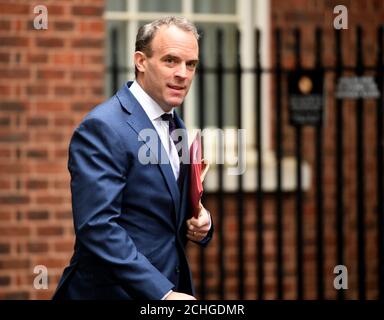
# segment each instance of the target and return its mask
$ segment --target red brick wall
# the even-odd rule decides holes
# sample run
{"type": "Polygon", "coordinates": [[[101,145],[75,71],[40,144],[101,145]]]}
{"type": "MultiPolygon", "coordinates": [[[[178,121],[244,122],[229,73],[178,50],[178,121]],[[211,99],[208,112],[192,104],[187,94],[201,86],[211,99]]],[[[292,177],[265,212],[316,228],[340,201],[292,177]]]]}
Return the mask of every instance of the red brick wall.
{"type": "Polygon", "coordinates": [[[68,143],[74,127],[91,107],[103,100],[104,74],[104,50],[105,32],[103,14],[104,0],[62,1],[2,1],[0,3],[0,205],[0,299],[34,299],[49,298],[56,286],[58,277],[69,260],[73,244],[73,232],[69,186],[69,176],[66,168],[68,143]],[[49,269],[49,290],[37,290],[33,289],[34,266],[43,264],[49,269]],[[34,6],[44,4],[48,10],[48,30],[37,30],[33,29],[34,6]]]}

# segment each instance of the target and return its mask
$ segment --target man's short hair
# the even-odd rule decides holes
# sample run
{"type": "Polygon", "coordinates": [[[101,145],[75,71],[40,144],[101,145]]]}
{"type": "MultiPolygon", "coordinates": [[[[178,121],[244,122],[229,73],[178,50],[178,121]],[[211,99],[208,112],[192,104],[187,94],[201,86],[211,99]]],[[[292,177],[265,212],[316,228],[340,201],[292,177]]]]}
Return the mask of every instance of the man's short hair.
{"type": "MultiPolygon", "coordinates": [[[[186,32],[191,32],[195,36],[196,40],[199,40],[200,36],[195,25],[187,19],[183,17],[167,16],[156,20],[150,23],[144,25],[139,28],[136,38],[135,51],[139,51],[143,52],[146,56],[151,57],[153,53],[151,47],[151,43],[158,30],[163,26],[169,26],[173,25],[186,32]]],[[[135,68],[135,73],[137,77],[137,68],[135,68]]]]}

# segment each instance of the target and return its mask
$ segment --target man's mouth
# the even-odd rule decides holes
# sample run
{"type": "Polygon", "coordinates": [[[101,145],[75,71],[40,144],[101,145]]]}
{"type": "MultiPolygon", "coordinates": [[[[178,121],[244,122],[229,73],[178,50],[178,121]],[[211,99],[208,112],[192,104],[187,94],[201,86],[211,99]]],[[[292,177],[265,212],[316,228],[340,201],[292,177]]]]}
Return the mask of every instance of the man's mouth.
{"type": "Polygon", "coordinates": [[[174,90],[184,90],[185,88],[185,86],[170,85],[169,83],[168,87],[174,90]]]}

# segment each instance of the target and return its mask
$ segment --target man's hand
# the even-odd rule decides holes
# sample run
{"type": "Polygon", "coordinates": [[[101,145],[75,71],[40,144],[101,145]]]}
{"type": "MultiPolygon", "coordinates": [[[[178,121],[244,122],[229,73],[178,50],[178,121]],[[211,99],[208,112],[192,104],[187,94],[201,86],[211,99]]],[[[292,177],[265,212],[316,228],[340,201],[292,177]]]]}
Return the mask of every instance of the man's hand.
{"type": "Polygon", "coordinates": [[[203,206],[200,202],[200,211],[198,217],[198,218],[193,217],[190,219],[186,220],[187,226],[187,238],[190,240],[199,242],[200,241],[204,239],[207,235],[210,228],[211,222],[210,216],[208,212],[203,206]]]}
{"type": "Polygon", "coordinates": [[[195,300],[197,299],[193,296],[179,292],[175,292],[173,291],[164,299],[167,300],[195,300]]]}

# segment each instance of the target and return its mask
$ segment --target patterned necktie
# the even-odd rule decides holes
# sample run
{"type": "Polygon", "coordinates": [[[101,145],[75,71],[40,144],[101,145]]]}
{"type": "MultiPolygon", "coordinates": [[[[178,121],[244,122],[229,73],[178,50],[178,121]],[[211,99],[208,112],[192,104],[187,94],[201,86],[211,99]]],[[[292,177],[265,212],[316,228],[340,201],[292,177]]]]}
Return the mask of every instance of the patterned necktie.
{"type": "Polygon", "coordinates": [[[183,184],[185,176],[186,171],[186,167],[181,160],[182,154],[182,150],[180,141],[182,140],[182,136],[178,137],[180,139],[176,139],[178,138],[172,135],[172,134],[177,128],[175,120],[172,114],[164,113],[161,117],[163,121],[167,121],[169,126],[169,134],[172,140],[176,147],[178,153],[180,166],[179,177],[178,175],[177,181],[179,189],[182,190],[183,188],[183,184]]]}
{"type": "Polygon", "coordinates": [[[167,113],[163,113],[165,114],[161,115],[162,120],[168,122],[169,126],[169,134],[176,147],[178,150],[178,154],[180,158],[181,154],[181,149],[179,145],[179,149],[177,146],[181,139],[181,136],[180,139],[176,139],[178,138],[172,135],[172,134],[177,128],[175,120],[172,114],[167,113]]]}

